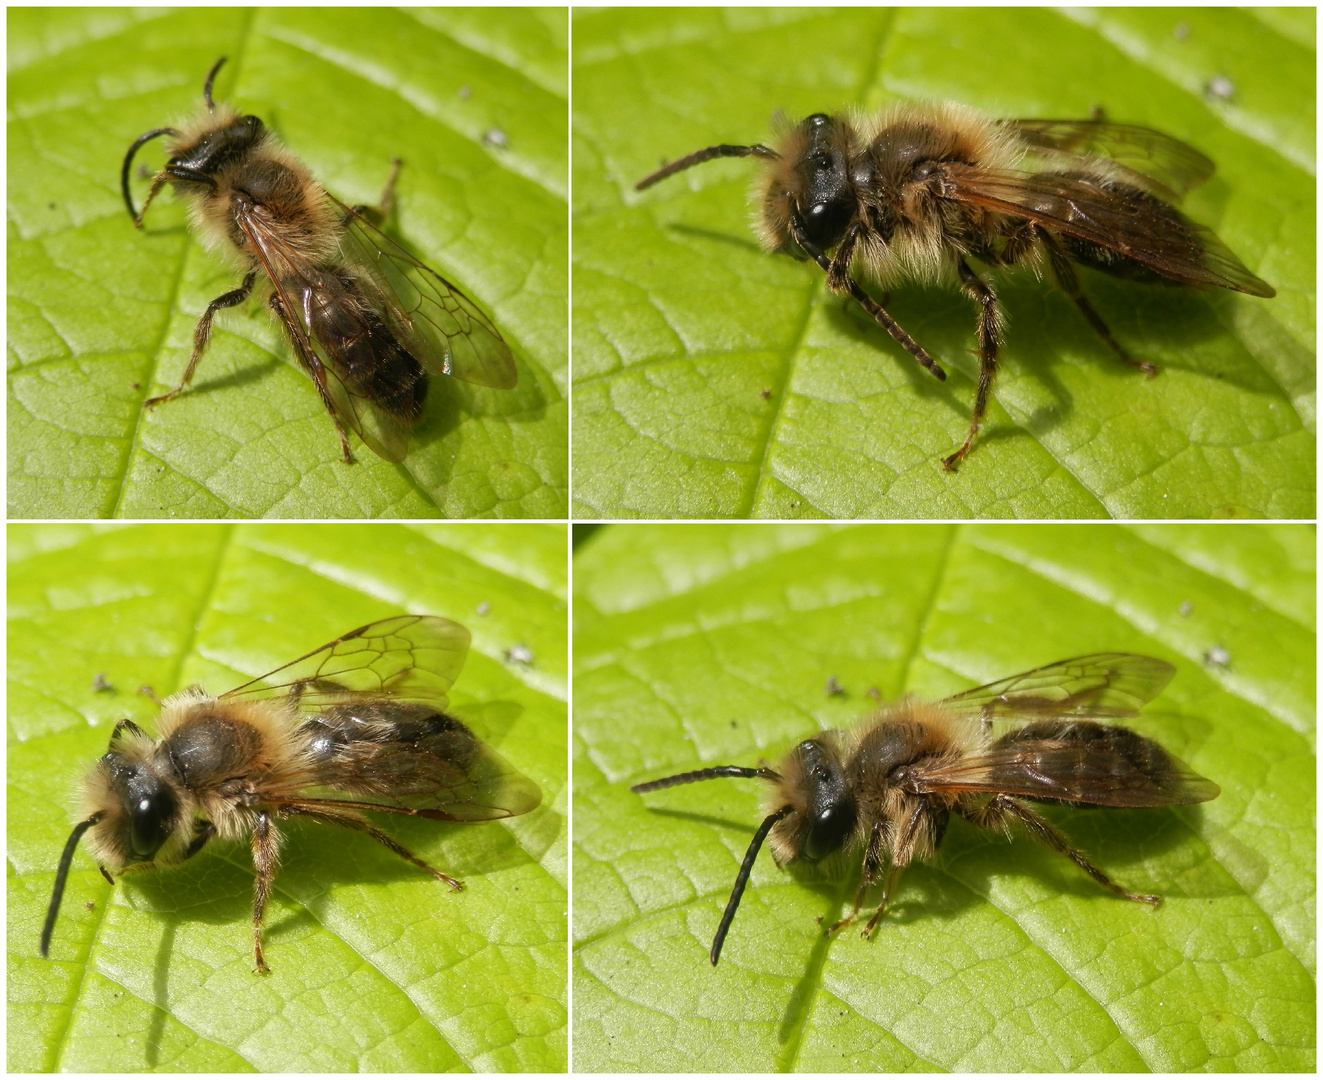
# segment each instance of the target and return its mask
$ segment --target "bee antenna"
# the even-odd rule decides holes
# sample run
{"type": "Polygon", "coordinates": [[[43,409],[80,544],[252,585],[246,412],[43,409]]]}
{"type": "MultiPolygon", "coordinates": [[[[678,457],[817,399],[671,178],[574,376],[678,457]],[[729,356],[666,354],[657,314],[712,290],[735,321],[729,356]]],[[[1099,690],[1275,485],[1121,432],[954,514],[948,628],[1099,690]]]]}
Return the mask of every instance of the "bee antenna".
{"type": "Polygon", "coordinates": [[[669,164],[637,183],[634,189],[641,191],[678,172],[715,158],[755,156],[777,161],[780,155],[769,147],[759,144],[748,146],[727,145],[723,144],[702,149],[669,164]]]}
{"type": "Polygon", "coordinates": [[[168,135],[175,136],[179,134],[176,129],[166,127],[156,129],[139,136],[131,145],[124,160],[121,175],[121,185],[123,197],[131,217],[136,221],[138,216],[135,210],[129,188],[129,178],[132,159],[139,148],[149,141],[162,135],[168,135]]]}
{"type": "Polygon", "coordinates": [[[775,824],[793,812],[793,807],[788,805],[782,807],[765,818],[753,837],[742,863],[713,941],[710,953],[711,965],[716,966],[727,934],[732,923],[746,887],[757,855],[768,834],[775,824]]]}
{"type": "Polygon", "coordinates": [[[204,85],[204,99],[210,111],[214,112],[214,104],[212,96],[212,89],[215,77],[221,66],[225,63],[227,58],[222,56],[214,65],[207,76],[204,85]]]}
{"type": "Polygon", "coordinates": [[[52,897],[40,939],[40,952],[43,958],[47,957],[50,942],[68,875],[77,844],[84,833],[104,817],[104,812],[99,811],[75,826],[64,848],[57,870],[52,897]]]}
{"type": "Polygon", "coordinates": [[[760,778],[776,781],[781,779],[780,774],[769,768],[763,767],[756,768],[736,766],[717,766],[683,773],[631,786],[630,791],[637,794],[715,778],[760,778]]]}
{"type": "Polygon", "coordinates": [[[124,730],[128,730],[132,735],[139,736],[145,736],[142,730],[131,718],[123,718],[116,723],[109,740],[112,745],[120,739],[124,730]]]}

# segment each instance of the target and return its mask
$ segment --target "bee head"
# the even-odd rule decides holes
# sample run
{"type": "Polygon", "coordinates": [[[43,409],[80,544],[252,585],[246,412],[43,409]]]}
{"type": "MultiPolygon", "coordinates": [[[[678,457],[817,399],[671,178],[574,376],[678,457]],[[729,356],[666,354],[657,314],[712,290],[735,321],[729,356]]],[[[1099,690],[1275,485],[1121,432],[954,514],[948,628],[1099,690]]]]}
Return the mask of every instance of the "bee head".
{"type": "Polygon", "coordinates": [[[791,862],[816,863],[840,851],[854,834],[858,818],[857,803],[848,783],[841,753],[834,739],[828,734],[799,743],[779,766],[781,777],[774,799],[780,804],[793,809],[775,828],[770,839],[773,854],[780,866],[791,862]]]}
{"type": "Polygon", "coordinates": [[[82,791],[84,806],[96,820],[88,839],[89,848],[99,864],[114,870],[155,861],[172,839],[189,835],[187,814],[183,813],[176,793],[177,781],[168,758],[157,757],[155,741],[128,721],[117,725],[108,749],[85,778],[82,791]]]}
{"type": "Polygon", "coordinates": [[[75,826],[66,843],[58,865],[53,892],[41,938],[41,954],[46,957],[63,893],[78,842],[87,833],[89,849],[108,879],[107,867],[117,871],[131,864],[151,863],[173,838],[178,842],[167,850],[174,850],[191,829],[191,813],[182,812],[177,795],[160,770],[170,767],[155,761],[155,742],[128,719],[116,724],[108,750],[83,780],[82,800],[89,815],[75,826]]]}
{"type": "Polygon", "coordinates": [[[791,219],[798,216],[805,238],[821,252],[839,244],[858,213],[858,203],[851,151],[852,128],[846,119],[820,113],[811,115],[789,131],[781,140],[775,166],[771,168],[764,192],[761,229],[765,246],[803,259],[807,255],[792,238],[791,219]]]}
{"type": "Polygon", "coordinates": [[[172,183],[188,182],[189,173],[213,177],[228,165],[245,157],[266,138],[266,130],[261,120],[253,115],[225,117],[222,113],[221,123],[205,128],[192,139],[174,146],[166,167],[172,183]]]}
{"type": "Polygon", "coordinates": [[[801,123],[800,129],[805,138],[804,148],[796,167],[803,185],[798,202],[808,238],[821,249],[833,247],[841,240],[855,214],[856,200],[848,169],[847,145],[843,138],[844,131],[840,122],[824,114],[814,114],[801,123]]]}
{"type": "MultiPolygon", "coordinates": [[[[129,760],[111,751],[100,760],[106,773],[109,787],[125,812],[119,816],[117,834],[111,840],[117,850],[125,854],[124,864],[151,862],[172,834],[179,808],[173,792],[147,763],[129,760]]],[[[106,841],[105,832],[110,831],[102,827],[102,841],[106,841]]]]}

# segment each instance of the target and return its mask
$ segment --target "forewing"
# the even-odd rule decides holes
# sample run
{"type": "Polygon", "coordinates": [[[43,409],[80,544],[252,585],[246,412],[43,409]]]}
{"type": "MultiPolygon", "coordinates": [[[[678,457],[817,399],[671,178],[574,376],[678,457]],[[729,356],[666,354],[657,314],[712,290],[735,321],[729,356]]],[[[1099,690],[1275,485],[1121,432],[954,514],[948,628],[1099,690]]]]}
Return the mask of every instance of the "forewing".
{"type": "Polygon", "coordinates": [[[381,789],[337,794],[327,790],[301,794],[293,801],[419,817],[442,821],[472,823],[518,816],[533,810],[542,800],[539,787],[484,744],[479,752],[462,763],[441,755],[420,753],[416,746],[383,747],[372,757],[371,770],[379,777],[381,789]]]}
{"type": "Polygon", "coordinates": [[[1006,121],[1032,149],[1057,155],[1081,158],[1105,158],[1157,183],[1174,195],[1180,196],[1207,181],[1214,171],[1214,163],[1203,154],[1179,140],[1145,127],[1089,121],[1031,120],[1006,121]]]}
{"type": "Polygon", "coordinates": [[[293,695],[301,711],[311,712],[358,697],[387,698],[399,701],[426,703],[444,710],[451,687],[465,661],[471,636],[461,624],[435,616],[404,615],[378,621],[357,629],[288,664],[231,691],[222,697],[248,699],[293,695]]]}
{"type": "Polygon", "coordinates": [[[957,694],[940,704],[964,716],[984,720],[1006,720],[1054,717],[1110,719],[1132,715],[1164,689],[1176,671],[1172,665],[1157,658],[1117,652],[1091,654],[1061,661],[957,694]]]}
{"type": "Polygon", "coordinates": [[[350,268],[371,280],[384,299],[390,328],[429,372],[438,375],[451,375],[464,381],[498,389],[512,389],[517,383],[517,371],[512,353],[494,323],[459,288],[402,249],[351,207],[332,199],[345,215],[346,226],[341,249],[350,268]]]}
{"type": "Polygon", "coordinates": [[[344,285],[326,268],[314,266],[298,250],[285,243],[278,229],[274,229],[266,207],[258,205],[235,212],[235,221],[245,233],[271,281],[279,306],[276,312],[301,363],[313,379],[328,409],[381,458],[393,462],[403,461],[407,451],[407,426],[378,406],[376,401],[347,382],[341,357],[344,340],[370,341],[371,329],[360,314],[359,302],[346,302],[344,285]],[[339,340],[325,340],[313,330],[313,312],[321,314],[332,307],[340,329],[339,340]]]}
{"type": "Polygon", "coordinates": [[[1031,738],[1014,741],[956,759],[920,765],[914,769],[913,788],[919,792],[953,794],[984,792],[1079,804],[1131,808],[1158,807],[1199,803],[1215,798],[1221,789],[1153,742],[1126,730],[1116,739],[1031,738]]]}
{"type": "Polygon", "coordinates": [[[1276,291],[1249,271],[1212,231],[1194,223],[1170,207],[1163,210],[1115,197],[1093,182],[1057,174],[971,169],[951,170],[946,194],[961,201],[1005,213],[1113,250],[1170,279],[1194,285],[1213,285],[1269,298],[1276,291]]]}

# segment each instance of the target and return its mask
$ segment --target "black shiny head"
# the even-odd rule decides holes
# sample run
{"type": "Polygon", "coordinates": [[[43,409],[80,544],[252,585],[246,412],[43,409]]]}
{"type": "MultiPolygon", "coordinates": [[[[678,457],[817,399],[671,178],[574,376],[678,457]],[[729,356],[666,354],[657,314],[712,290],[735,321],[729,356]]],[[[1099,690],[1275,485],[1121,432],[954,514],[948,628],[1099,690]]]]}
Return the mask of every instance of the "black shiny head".
{"type": "MultiPolygon", "coordinates": [[[[229,163],[242,157],[265,138],[265,127],[256,116],[238,117],[221,127],[207,130],[187,147],[176,147],[164,170],[158,174],[148,198],[148,204],[165,181],[178,185],[191,183],[214,188],[214,174],[229,163]]],[[[131,165],[138,149],[153,139],[165,135],[178,138],[181,132],[173,128],[163,127],[145,133],[134,140],[127,152],[121,170],[121,189],[126,206],[136,225],[141,225],[141,217],[146,211],[145,204],[141,214],[135,210],[129,187],[131,165]]],[[[208,111],[214,113],[215,109],[212,90],[216,74],[226,60],[222,56],[207,74],[203,92],[208,111]]]]}
{"type": "Polygon", "coordinates": [[[795,752],[801,763],[803,780],[808,792],[807,807],[802,813],[806,827],[798,859],[812,864],[840,850],[854,831],[857,821],[857,804],[848,786],[841,763],[820,742],[809,740],[799,744],[795,752]]]}
{"type": "Polygon", "coordinates": [[[112,788],[121,799],[128,812],[128,852],[131,863],[150,862],[171,835],[178,817],[178,803],[173,793],[148,766],[141,762],[128,760],[112,750],[101,759],[110,776],[112,788]]]}
{"type": "MultiPolygon", "coordinates": [[[[178,169],[211,176],[232,162],[242,159],[265,138],[265,128],[259,117],[248,115],[236,118],[222,127],[207,130],[189,146],[178,148],[167,164],[167,171],[178,169]]],[[[180,178],[172,173],[172,179],[180,178]]]]}
{"type": "Polygon", "coordinates": [[[805,186],[800,210],[807,238],[821,250],[833,247],[841,241],[856,213],[857,201],[850,178],[844,137],[837,122],[826,114],[812,114],[801,123],[800,129],[807,137],[806,147],[800,161],[800,170],[805,186]]]}

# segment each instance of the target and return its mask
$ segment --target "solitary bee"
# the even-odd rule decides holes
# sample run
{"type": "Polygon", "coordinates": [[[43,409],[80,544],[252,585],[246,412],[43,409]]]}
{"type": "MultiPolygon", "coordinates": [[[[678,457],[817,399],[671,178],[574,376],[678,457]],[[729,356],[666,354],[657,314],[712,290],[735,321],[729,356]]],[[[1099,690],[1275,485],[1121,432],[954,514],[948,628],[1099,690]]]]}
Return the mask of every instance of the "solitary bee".
{"type": "Polygon", "coordinates": [[[84,819],[75,826],[61,856],[39,948],[46,957],[75,849],[84,834],[103,875],[113,884],[112,873],[177,864],[195,855],[212,840],[249,838],[256,873],[253,915],[255,969],[265,973],[261,925],[278,864],[280,821],[298,817],[361,831],[456,891],[464,883],[429,866],[371,823],[364,810],[465,824],[519,816],[539,805],[541,791],[446,711],[448,692],[466,657],[470,636],[464,627],[445,618],[407,615],[382,620],[357,629],[287,665],[215,698],[194,686],[163,700],[155,740],[128,718],[115,724],[107,750],[81,782],[84,819]]]}
{"type": "Polygon", "coordinates": [[[771,782],[764,818],[748,848],[712,944],[710,959],[715,966],[762,844],[768,840],[777,864],[816,863],[840,853],[862,858],[862,876],[850,914],[827,929],[828,935],[854,922],[872,885],[882,881],[881,900],[862,933],[867,938],[878,924],[907,864],[934,856],[953,813],[980,828],[1010,832],[1019,829],[1067,857],[1103,887],[1128,900],[1160,906],[1159,896],[1131,892],[1116,884],[1053,825],[1021,801],[1104,807],[1148,808],[1200,803],[1216,798],[1221,790],[1149,739],[1107,721],[1133,715],[1169,683],[1175,668],[1160,659],[1124,653],[1098,653],[1059,662],[928,704],[909,698],[879,710],[851,732],[833,729],[800,743],[776,767],[715,766],[634,785],[630,791],[642,793],[713,778],[757,778],[771,782]]]}
{"type": "Polygon", "coordinates": [[[122,166],[121,187],[130,216],[139,229],[152,201],[166,183],[190,203],[191,220],[207,247],[222,253],[245,275],[240,285],[212,301],[195,327],[191,358],[177,387],[144,403],[147,408],[172,400],[187,388],[207,347],[216,312],[244,303],[257,288],[281,326],[335,423],[344,461],[353,462],[345,427],[352,429],[379,457],[398,463],[406,456],[408,430],[423,417],[433,376],[449,375],[483,386],[509,390],[518,380],[513,356],[495,325],[462,291],[384,236],[377,227],[389,211],[399,160],[395,161],[379,208],[350,207],[327,193],[295,156],[256,117],[213,102],[211,90],[223,56],[208,73],[203,90],[206,110],[183,129],[159,128],[141,135],[130,146],[122,166]],[[163,134],[170,137],[167,164],[154,177],[141,211],[135,211],[129,185],[131,162],[140,147],[163,134]]]}
{"type": "Polygon", "coordinates": [[[1072,264],[1076,263],[1133,280],[1221,287],[1268,299],[1276,290],[1249,271],[1213,232],[1182,215],[1173,204],[1212,175],[1211,160],[1182,142],[1147,128],[1101,121],[990,120],[956,104],[904,104],[871,119],[818,113],[784,130],[776,146],[714,145],[675,161],[637,183],[639,191],[694,165],[720,157],[757,156],[767,164],[756,193],[761,239],[766,250],[814,260],[825,272],[830,290],[853,298],[933,376],[944,381],[946,372],[854,279],[856,267],[888,288],[912,279],[926,284],[955,283],[979,306],[977,333],[980,371],[968,436],[942,463],[950,471],[968,454],[987,408],[1005,323],[994,289],[970,267],[970,258],[995,268],[1026,266],[1039,275],[1047,265],[1098,335],[1124,360],[1151,377],[1157,367],[1132,357],[1114,338],[1081,289],[1072,264]]]}

